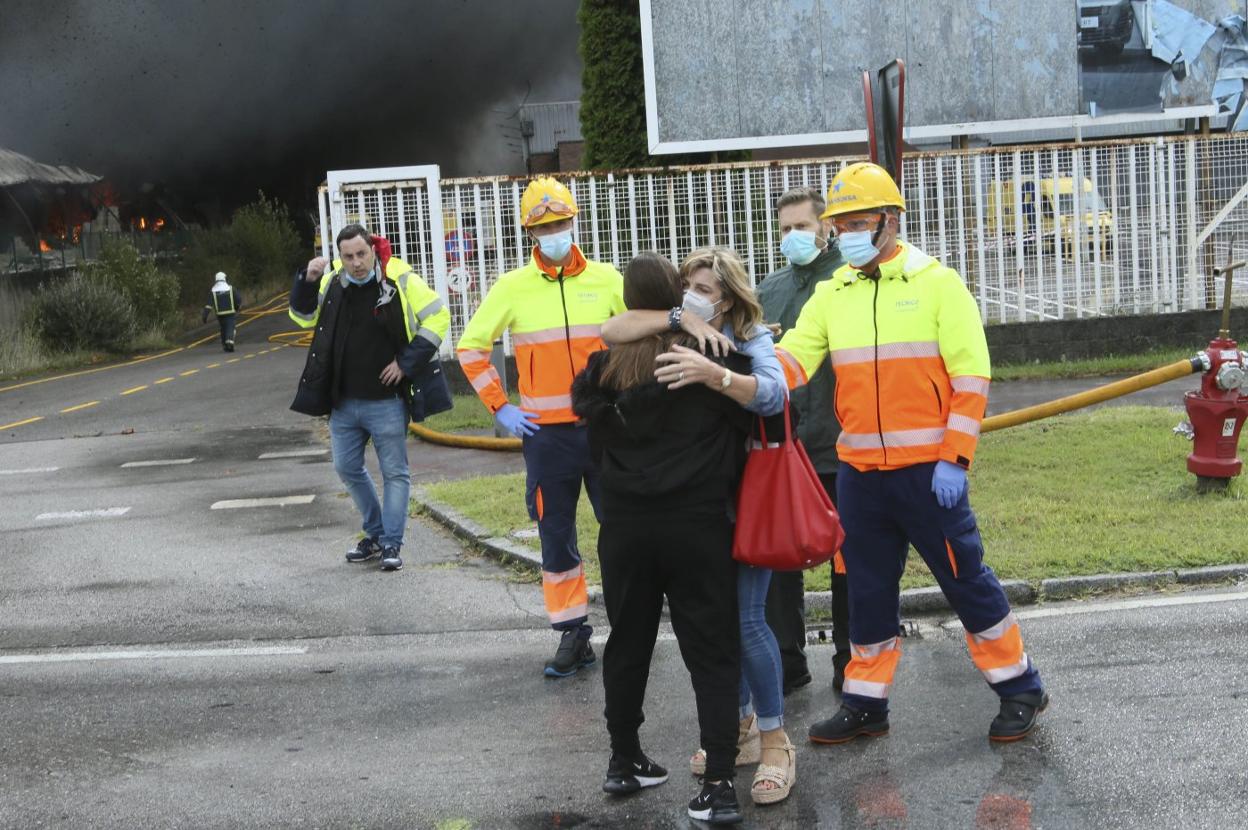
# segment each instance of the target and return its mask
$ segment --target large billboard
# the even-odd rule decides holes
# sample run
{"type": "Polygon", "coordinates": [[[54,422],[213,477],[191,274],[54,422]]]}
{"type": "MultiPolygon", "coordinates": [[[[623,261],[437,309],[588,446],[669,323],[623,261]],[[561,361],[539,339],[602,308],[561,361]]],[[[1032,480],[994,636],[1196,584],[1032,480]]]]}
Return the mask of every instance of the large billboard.
{"type": "Polygon", "coordinates": [[[1242,16],[1246,0],[846,0],[641,0],[642,36],[650,152],[655,154],[841,143],[866,140],[860,75],[901,57],[907,65],[906,116],[908,140],[1109,123],[1213,116],[1239,109],[1248,61],[1242,16]]]}

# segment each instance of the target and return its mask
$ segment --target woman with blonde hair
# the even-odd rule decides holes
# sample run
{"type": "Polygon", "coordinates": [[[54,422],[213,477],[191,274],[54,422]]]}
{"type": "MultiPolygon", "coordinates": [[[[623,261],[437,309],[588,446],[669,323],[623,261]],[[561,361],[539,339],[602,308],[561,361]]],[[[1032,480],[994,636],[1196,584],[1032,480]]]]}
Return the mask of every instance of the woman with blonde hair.
{"type": "MultiPolygon", "coordinates": [[[[715,355],[734,351],[749,359],[749,373],[738,372],[701,354],[700,350],[677,344],[656,357],[655,379],[672,390],[701,384],[741,404],[748,411],[763,417],[781,412],[788,391],[770,332],[762,323],[762,312],[742,261],[732,250],[721,247],[707,247],[694,250],[679,267],[684,294],[682,304],[667,311],[631,310],[608,320],[602,327],[602,338],[610,344],[633,342],[667,331],[682,331],[697,339],[700,346],[715,355]]],[[[751,798],[758,804],[778,803],[787,797],[795,780],[795,750],[783,728],[782,664],[778,644],[765,619],[765,603],[772,571],[740,564],[737,577],[742,676],[739,691],[738,765],[760,762],[751,787],[751,798]]],[[[707,755],[699,748],[689,763],[694,774],[704,773],[707,755]]]]}

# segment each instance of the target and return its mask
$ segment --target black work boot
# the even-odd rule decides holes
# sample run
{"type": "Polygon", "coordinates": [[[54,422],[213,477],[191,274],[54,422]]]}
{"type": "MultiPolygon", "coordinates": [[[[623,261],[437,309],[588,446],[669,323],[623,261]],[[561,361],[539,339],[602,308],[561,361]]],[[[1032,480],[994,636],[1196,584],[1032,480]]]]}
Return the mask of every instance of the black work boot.
{"type": "Polygon", "coordinates": [[[1019,740],[1027,736],[1034,727],[1040,713],[1048,707],[1049,695],[1043,691],[1001,698],[999,712],[990,725],[989,739],[996,742],[1009,742],[1019,740]]]}
{"type": "Polygon", "coordinates": [[[886,735],[889,731],[888,712],[860,711],[843,704],[831,718],[814,723],[808,730],[810,742],[822,744],[837,744],[847,742],[858,736],[874,737],[886,735]]]}
{"type": "Polygon", "coordinates": [[[614,795],[623,795],[636,792],[643,788],[655,786],[668,781],[668,771],[650,759],[639,751],[635,757],[626,757],[617,753],[612,754],[602,788],[604,792],[614,795]]]}
{"type": "Polygon", "coordinates": [[[566,677],[572,675],[581,668],[594,663],[596,658],[588,636],[581,636],[581,629],[564,630],[554,658],[545,663],[544,674],[549,677],[566,677]]]}
{"type": "Polygon", "coordinates": [[[724,780],[715,783],[704,782],[701,792],[689,802],[688,815],[693,819],[713,824],[739,824],[743,819],[732,780],[724,780]]]}

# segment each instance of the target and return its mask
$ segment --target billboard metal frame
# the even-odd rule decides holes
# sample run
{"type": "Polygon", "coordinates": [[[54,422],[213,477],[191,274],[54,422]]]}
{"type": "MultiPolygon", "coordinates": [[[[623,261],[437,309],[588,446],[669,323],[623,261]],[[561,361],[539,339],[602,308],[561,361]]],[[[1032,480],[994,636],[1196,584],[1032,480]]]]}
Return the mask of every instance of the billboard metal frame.
{"type": "MultiPolygon", "coordinates": [[[[652,155],[826,145],[864,142],[868,140],[867,130],[863,129],[784,135],[772,135],[681,141],[661,141],[659,132],[652,22],[652,7],[654,0],[640,0],[642,49],[648,147],[652,155]]],[[[946,138],[962,135],[1004,133],[1049,129],[1069,128],[1078,131],[1088,127],[1167,120],[1178,120],[1217,116],[1217,106],[1212,103],[1206,105],[1165,109],[1155,112],[1116,113],[1095,117],[1085,114],[991,121],[973,121],[921,126],[905,125],[904,137],[907,141],[946,138]]],[[[848,77],[845,83],[853,83],[854,78],[848,77]]]]}

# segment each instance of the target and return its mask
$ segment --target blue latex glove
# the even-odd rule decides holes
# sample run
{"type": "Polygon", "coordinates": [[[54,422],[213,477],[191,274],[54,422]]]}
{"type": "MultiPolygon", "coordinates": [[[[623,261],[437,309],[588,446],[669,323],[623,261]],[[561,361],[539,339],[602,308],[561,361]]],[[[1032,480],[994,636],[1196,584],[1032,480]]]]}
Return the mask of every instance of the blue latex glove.
{"type": "Polygon", "coordinates": [[[942,460],[937,462],[934,471],[932,481],[932,491],[936,496],[938,502],[943,508],[950,509],[957,505],[966,491],[967,485],[967,477],[965,469],[955,464],[942,460]]]}
{"type": "Polygon", "coordinates": [[[495,422],[516,437],[523,438],[531,435],[539,431],[540,427],[530,421],[539,417],[537,413],[526,411],[508,402],[495,412],[495,422]]]}

